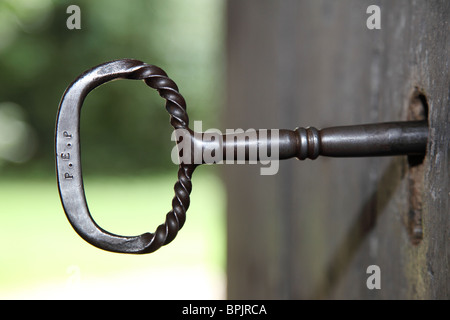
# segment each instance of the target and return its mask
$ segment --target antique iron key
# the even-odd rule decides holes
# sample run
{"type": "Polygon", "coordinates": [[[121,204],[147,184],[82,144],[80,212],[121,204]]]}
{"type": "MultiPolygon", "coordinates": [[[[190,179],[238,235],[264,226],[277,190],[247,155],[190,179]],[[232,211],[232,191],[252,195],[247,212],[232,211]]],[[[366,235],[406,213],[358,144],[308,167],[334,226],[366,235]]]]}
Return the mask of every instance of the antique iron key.
{"type": "Polygon", "coordinates": [[[97,247],[109,251],[125,253],[150,253],[172,241],[184,224],[190,201],[189,196],[192,189],[191,179],[196,166],[206,163],[215,163],[225,160],[240,160],[244,161],[261,160],[262,154],[275,161],[295,157],[302,160],[307,158],[314,159],[321,155],[335,157],[353,157],[407,155],[425,155],[428,137],[428,126],[426,121],[409,121],[335,127],[319,130],[315,128],[255,130],[253,137],[242,133],[217,136],[213,139],[207,134],[194,132],[190,129],[185,100],[179,92],[177,86],[161,68],[135,60],[123,59],[104,63],[89,70],[79,76],[66,90],[60,102],[57,119],[55,137],[55,148],[58,186],[63,207],[68,219],[78,234],[88,242],[97,247]],[[122,236],[110,233],[96,224],[88,210],[83,184],[80,151],[80,113],[83,102],[89,92],[100,85],[115,79],[129,79],[142,80],[149,86],[157,90],[166,101],[166,109],[170,116],[170,122],[177,134],[177,147],[184,152],[179,161],[178,179],[174,187],[175,195],[172,201],[172,209],[167,213],[165,222],[158,227],[154,233],[146,233],[136,236],[122,236]],[[214,149],[214,157],[209,158],[197,155],[211,154],[214,149]],[[270,154],[259,152],[262,150],[271,150],[270,154]],[[190,155],[186,156],[188,150],[190,155]]]}

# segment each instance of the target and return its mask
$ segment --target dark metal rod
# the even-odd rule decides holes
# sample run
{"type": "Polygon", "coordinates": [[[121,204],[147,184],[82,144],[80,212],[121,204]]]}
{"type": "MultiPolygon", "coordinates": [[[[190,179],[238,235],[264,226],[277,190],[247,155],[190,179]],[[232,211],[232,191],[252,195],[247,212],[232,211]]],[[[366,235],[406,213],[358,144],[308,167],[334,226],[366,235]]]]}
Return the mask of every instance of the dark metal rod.
{"type": "Polygon", "coordinates": [[[406,122],[395,122],[375,124],[335,127],[327,128],[320,131],[320,155],[335,157],[362,157],[425,154],[428,137],[428,126],[426,121],[410,121],[406,122]]]}
{"type": "Polygon", "coordinates": [[[211,150],[219,151],[221,154],[214,157],[203,157],[201,162],[196,161],[192,158],[184,159],[192,164],[213,163],[229,160],[257,161],[264,159],[278,160],[296,157],[300,159],[315,159],[319,156],[338,157],[362,157],[408,155],[416,155],[425,154],[428,137],[428,126],[426,121],[407,121],[332,127],[319,130],[313,127],[303,128],[298,128],[294,130],[279,129],[263,130],[249,130],[242,132],[213,137],[211,134],[189,132],[188,135],[192,142],[193,154],[211,154],[211,150]]]}

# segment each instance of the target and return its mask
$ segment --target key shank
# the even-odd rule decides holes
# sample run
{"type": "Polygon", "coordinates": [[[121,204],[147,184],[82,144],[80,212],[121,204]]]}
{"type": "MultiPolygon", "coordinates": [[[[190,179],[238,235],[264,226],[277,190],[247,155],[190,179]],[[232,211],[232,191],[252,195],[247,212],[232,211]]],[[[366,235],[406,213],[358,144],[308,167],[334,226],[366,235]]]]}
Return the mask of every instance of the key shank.
{"type": "MultiPolygon", "coordinates": [[[[190,158],[185,156],[182,162],[189,164],[236,163],[233,161],[242,161],[247,162],[265,160],[281,160],[295,157],[301,160],[308,159],[315,159],[319,156],[338,157],[362,157],[408,155],[423,155],[426,151],[428,136],[428,126],[426,121],[409,121],[332,127],[319,130],[313,127],[303,128],[298,128],[294,130],[278,129],[265,130],[261,129],[222,135],[211,133],[196,133],[190,130],[177,145],[182,146],[184,141],[190,141],[191,154],[190,158]]],[[[184,146],[182,154],[186,155],[186,150],[184,146]]]]}

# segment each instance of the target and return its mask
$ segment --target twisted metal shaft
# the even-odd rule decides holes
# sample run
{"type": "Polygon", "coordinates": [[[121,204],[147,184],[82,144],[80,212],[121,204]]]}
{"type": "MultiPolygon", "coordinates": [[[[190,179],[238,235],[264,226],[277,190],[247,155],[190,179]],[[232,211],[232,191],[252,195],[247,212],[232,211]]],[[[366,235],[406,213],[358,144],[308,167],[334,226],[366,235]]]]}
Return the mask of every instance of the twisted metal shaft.
{"type": "MultiPolygon", "coordinates": [[[[186,211],[188,210],[190,202],[190,195],[192,188],[191,179],[195,166],[181,163],[178,172],[178,179],[174,187],[175,195],[172,201],[172,209],[166,216],[165,223],[159,226],[153,235],[154,239],[145,252],[152,252],[169,243],[175,238],[178,232],[184,225],[186,218],[186,211]]],[[[186,103],[175,82],[167,76],[165,72],[158,67],[141,62],[141,67],[132,73],[129,78],[134,79],[143,79],[148,86],[157,90],[161,97],[166,100],[166,109],[170,116],[170,123],[174,129],[188,129],[189,119],[186,110],[186,103]]]]}

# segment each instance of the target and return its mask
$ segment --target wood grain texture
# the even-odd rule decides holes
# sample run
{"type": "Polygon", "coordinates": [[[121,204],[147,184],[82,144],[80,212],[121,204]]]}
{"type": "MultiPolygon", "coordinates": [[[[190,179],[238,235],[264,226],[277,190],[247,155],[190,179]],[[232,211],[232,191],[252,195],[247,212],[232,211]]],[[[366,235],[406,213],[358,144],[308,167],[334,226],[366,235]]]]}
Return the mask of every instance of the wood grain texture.
{"type": "Polygon", "coordinates": [[[407,120],[412,97],[418,89],[428,98],[430,134],[427,152],[424,163],[412,169],[406,157],[343,159],[320,158],[313,161],[288,160],[281,162],[278,175],[261,177],[258,165],[242,165],[224,166],[228,195],[228,297],[236,299],[450,299],[449,135],[449,103],[450,1],[366,1],[354,0],[332,1],[283,1],[227,1],[228,88],[224,124],[226,128],[294,128],[300,126],[324,127],[338,125],[407,120]],[[416,245],[411,240],[408,222],[411,216],[412,188],[413,183],[420,186],[422,238],[416,245]],[[381,7],[381,30],[368,30],[366,9],[371,3],[381,7]],[[381,268],[381,290],[368,290],[366,268],[373,263],[381,268]]]}

